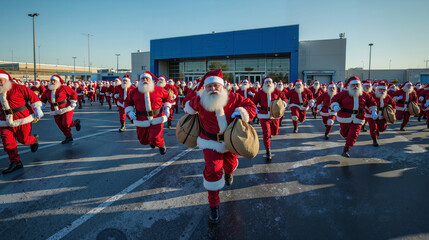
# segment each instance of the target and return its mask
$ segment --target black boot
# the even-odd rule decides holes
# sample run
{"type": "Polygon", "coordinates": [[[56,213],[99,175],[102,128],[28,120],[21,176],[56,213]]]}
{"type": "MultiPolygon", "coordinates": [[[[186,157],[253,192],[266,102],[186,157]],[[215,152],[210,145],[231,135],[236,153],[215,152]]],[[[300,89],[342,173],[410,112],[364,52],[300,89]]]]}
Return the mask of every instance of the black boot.
{"type": "Polygon", "coordinates": [[[123,132],[126,131],[125,122],[122,123],[121,121],[121,129],[120,127],[119,132],[123,132]]]}
{"type": "Polygon", "coordinates": [[[377,141],[377,138],[373,138],[373,146],[378,147],[379,145],[377,141]]]}
{"type": "Polygon", "coordinates": [[[167,150],[165,146],[164,144],[164,146],[159,148],[160,154],[163,155],[165,154],[167,150]]]}
{"type": "Polygon", "coordinates": [[[71,135],[70,137],[66,137],[64,141],[61,142],[62,144],[66,144],[74,141],[73,140],[72,136],[71,135]]]}
{"type": "Polygon", "coordinates": [[[269,162],[270,162],[272,158],[270,149],[266,149],[266,161],[269,162]]]}
{"type": "Polygon", "coordinates": [[[111,110],[111,106],[109,106],[109,110],[111,110]]]}
{"type": "Polygon", "coordinates": [[[282,126],[282,122],[280,120],[279,126],[281,127],[282,126]]]}
{"type": "Polygon", "coordinates": [[[350,158],[349,149],[345,148],[344,149],[342,155],[343,157],[350,158]]]}
{"type": "Polygon", "coordinates": [[[260,122],[259,118],[256,118],[256,124],[259,124],[260,122]]]}
{"type": "Polygon", "coordinates": [[[40,135],[36,134],[34,136],[36,139],[35,143],[30,146],[31,152],[36,152],[38,150],[39,144],[38,142],[39,136],[40,135]]]}
{"type": "Polygon", "coordinates": [[[298,127],[294,127],[294,129],[293,133],[298,133],[298,127]]]}
{"type": "Polygon", "coordinates": [[[82,105],[79,105],[79,109],[82,109],[82,105]]]}
{"type": "Polygon", "coordinates": [[[418,122],[421,122],[421,116],[419,114],[418,118],[418,122]]]}
{"type": "Polygon", "coordinates": [[[219,222],[219,206],[215,206],[217,207],[210,207],[210,214],[208,218],[208,220],[210,223],[214,224],[219,222]]]}
{"type": "Polygon", "coordinates": [[[76,131],[80,131],[81,127],[80,120],[78,119],[76,119],[76,126],[75,124],[76,131]]]}
{"type": "Polygon", "coordinates": [[[13,172],[15,170],[23,168],[23,163],[22,165],[21,161],[16,161],[18,162],[11,162],[8,168],[2,171],[2,174],[7,174],[13,172]]]}
{"type": "Polygon", "coordinates": [[[325,134],[325,140],[329,140],[329,135],[327,134],[325,134]]]}
{"type": "Polygon", "coordinates": [[[171,120],[170,122],[169,120],[167,125],[170,130],[171,127],[171,120]]]}
{"type": "Polygon", "coordinates": [[[133,119],[130,120],[131,124],[135,124],[134,123],[133,119]]]}
{"type": "Polygon", "coordinates": [[[429,123],[427,126],[428,130],[429,128],[429,123]]]}
{"type": "Polygon", "coordinates": [[[151,143],[150,146],[153,150],[156,146],[151,143]]]}
{"type": "Polygon", "coordinates": [[[233,176],[230,174],[225,174],[225,184],[228,186],[232,185],[233,181],[233,176]]]}
{"type": "Polygon", "coordinates": [[[364,132],[367,132],[367,130],[365,126],[362,128],[363,133],[364,132]]]}
{"type": "Polygon", "coordinates": [[[318,118],[317,117],[317,113],[313,113],[314,119],[318,118]]]}
{"type": "Polygon", "coordinates": [[[178,108],[176,108],[175,113],[178,114],[178,108]]]}
{"type": "Polygon", "coordinates": [[[404,126],[401,126],[400,129],[400,131],[405,131],[404,126]]]}

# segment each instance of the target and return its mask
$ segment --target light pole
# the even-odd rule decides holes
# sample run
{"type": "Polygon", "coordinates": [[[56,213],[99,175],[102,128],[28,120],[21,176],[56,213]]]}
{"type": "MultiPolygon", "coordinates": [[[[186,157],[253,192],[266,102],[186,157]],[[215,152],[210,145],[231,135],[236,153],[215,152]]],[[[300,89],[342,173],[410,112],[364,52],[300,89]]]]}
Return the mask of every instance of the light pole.
{"type": "Polygon", "coordinates": [[[38,49],[39,63],[39,72],[40,70],[41,58],[41,54],[40,49],[41,45],[38,45],[38,49]]]}
{"type": "Polygon", "coordinates": [[[74,66],[73,77],[73,81],[75,81],[75,61],[77,57],[72,57],[74,60],[74,66]]]}
{"type": "Polygon", "coordinates": [[[91,68],[90,53],[90,37],[95,35],[92,35],[88,33],[89,34],[85,34],[81,33],[84,35],[88,37],[88,64],[90,74],[91,72],[91,68]]]}
{"type": "Polygon", "coordinates": [[[429,70],[428,68],[428,64],[429,60],[424,60],[424,61],[426,64],[426,69],[429,70]]]}
{"type": "Polygon", "coordinates": [[[33,49],[34,65],[34,82],[36,79],[36,58],[35,41],[35,17],[40,15],[37,13],[32,13],[34,14],[29,14],[27,15],[33,18],[33,49]]]}
{"type": "Polygon", "coordinates": [[[369,60],[369,68],[368,79],[371,79],[371,75],[370,77],[371,71],[371,54],[372,46],[375,44],[371,43],[369,45],[370,49],[369,60]]]}
{"type": "Polygon", "coordinates": [[[118,72],[118,68],[119,70],[118,65],[118,59],[120,55],[121,54],[115,54],[117,57],[117,74],[118,72]]]}

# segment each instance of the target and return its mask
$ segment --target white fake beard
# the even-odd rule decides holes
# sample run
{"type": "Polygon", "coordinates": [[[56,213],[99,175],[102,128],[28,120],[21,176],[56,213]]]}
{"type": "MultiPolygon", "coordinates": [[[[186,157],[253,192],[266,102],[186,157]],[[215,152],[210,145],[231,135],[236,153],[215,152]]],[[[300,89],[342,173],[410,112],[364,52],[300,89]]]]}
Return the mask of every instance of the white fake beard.
{"type": "Polygon", "coordinates": [[[385,99],[387,95],[387,91],[385,91],[382,93],[381,93],[378,91],[376,91],[375,94],[376,97],[380,99],[385,99]]]}
{"type": "Polygon", "coordinates": [[[238,85],[234,85],[233,88],[234,90],[238,90],[239,88],[239,86],[238,85]]]}
{"type": "Polygon", "coordinates": [[[154,86],[155,86],[153,82],[153,81],[146,82],[140,81],[138,85],[138,88],[139,92],[144,93],[146,93],[154,91],[154,86]]]}
{"type": "Polygon", "coordinates": [[[349,87],[348,90],[350,96],[355,97],[361,96],[363,93],[363,89],[360,85],[360,87],[357,87],[356,89],[349,87]]]}
{"type": "Polygon", "coordinates": [[[164,82],[158,81],[156,85],[161,87],[165,87],[166,86],[166,82],[164,82]]]}
{"type": "Polygon", "coordinates": [[[330,97],[332,97],[337,94],[337,90],[335,87],[335,89],[331,91],[332,90],[328,90],[327,92],[330,97]]]}
{"type": "Polygon", "coordinates": [[[304,87],[301,85],[297,86],[294,87],[294,88],[297,93],[302,93],[304,91],[304,87]]]}
{"type": "Polygon", "coordinates": [[[242,91],[246,91],[250,86],[247,84],[243,84],[242,86],[241,84],[241,89],[242,91]]]}
{"type": "Polygon", "coordinates": [[[373,89],[371,85],[369,88],[363,88],[364,91],[368,93],[372,91],[372,90],[373,89]]]}
{"type": "Polygon", "coordinates": [[[181,87],[186,87],[186,84],[181,84],[181,87]]]}
{"type": "Polygon", "coordinates": [[[192,89],[193,88],[193,84],[188,84],[188,86],[187,84],[188,88],[192,89]]]}
{"type": "Polygon", "coordinates": [[[50,83],[49,82],[48,88],[53,91],[54,90],[58,89],[61,85],[61,84],[58,80],[54,85],[50,83]]]}
{"type": "Polygon", "coordinates": [[[316,84],[318,85],[313,85],[313,87],[316,91],[317,90],[320,88],[320,85],[316,84]]]}
{"type": "Polygon", "coordinates": [[[389,91],[391,91],[395,92],[396,90],[396,88],[392,87],[394,88],[389,88],[389,91]]]}
{"type": "Polygon", "coordinates": [[[283,91],[284,87],[283,85],[277,85],[277,87],[275,87],[281,91],[283,91]]]}
{"type": "Polygon", "coordinates": [[[126,89],[130,87],[131,86],[131,82],[130,81],[126,81],[126,82],[125,84],[125,80],[124,83],[123,81],[121,85],[123,89],[126,89]]]}
{"type": "Polygon", "coordinates": [[[38,82],[37,81],[35,85],[37,88],[40,87],[41,84],[38,82]]]}
{"type": "Polygon", "coordinates": [[[3,84],[4,85],[0,87],[0,94],[6,93],[8,91],[12,88],[12,82],[9,80],[8,80],[3,84]]]}
{"type": "Polygon", "coordinates": [[[211,112],[222,109],[224,107],[225,107],[228,101],[228,92],[224,87],[222,90],[217,93],[219,94],[210,94],[213,92],[218,92],[216,91],[211,91],[209,92],[205,90],[201,93],[200,100],[200,102],[204,109],[211,112]]]}
{"type": "Polygon", "coordinates": [[[414,87],[413,86],[407,87],[409,86],[403,88],[404,92],[409,93],[411,93],[414,89],[414,87]]]}
{"type": "Polygon", "coordinates": [[[174,86],[174,83],[168,83],[169,85],[174,86]]]}
{"type": "Polygon", "coordinates": [[[275,90],[275,86],[273,85],[269,86],[265,84],[263,86],[263,91],[268,94],[270,94],[275,90]]]}

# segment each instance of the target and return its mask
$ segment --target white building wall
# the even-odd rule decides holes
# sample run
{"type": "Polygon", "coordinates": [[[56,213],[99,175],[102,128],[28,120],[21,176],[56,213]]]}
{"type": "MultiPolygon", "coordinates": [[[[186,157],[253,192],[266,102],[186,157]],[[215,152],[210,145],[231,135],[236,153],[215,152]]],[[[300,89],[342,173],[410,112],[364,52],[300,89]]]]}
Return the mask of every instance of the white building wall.
{"type": "Polygon", "coordinates": [[[145,71],[150,71],[150,52],[148,51],[146,52],[139,52],[131,53],[131,57],[132,71],[131,75],[132,79],[139,79],[139,76],[145,71]]]}

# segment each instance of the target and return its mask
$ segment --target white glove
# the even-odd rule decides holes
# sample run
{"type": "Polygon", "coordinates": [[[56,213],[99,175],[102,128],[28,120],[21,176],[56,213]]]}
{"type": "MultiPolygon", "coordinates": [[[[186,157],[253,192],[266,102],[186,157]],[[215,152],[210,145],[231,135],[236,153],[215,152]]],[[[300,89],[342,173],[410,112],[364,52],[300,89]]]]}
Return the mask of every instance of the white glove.
{"type": "Polygon", "coordinates": [[[33,110],[35,110],[35,113],[34,114],[35,118],[40,119],[44,116],[44,114],[41,108],[42,107],[37,107],[33,110]]]}
{"type": "Polygon", "coordinates": [[[114,96],[115,98],[119,98],[119,94],[115,94],[114,96]]]}
{"type": "Polygon", "coordinates": [[[164,115],[165,114],[167,118],[170,116],[170,107],[165,107],[164,111],[164,115]]]}
{"type": "Polygon", "coordinates": [[[71,102],[70,105],[70,107],[75,108],[77,106],[76,102],[71,102]]]}
{"type": "Polygon", "coordinates": [[[310,105],[310,108],[314,107],[314,102],[310,102],[309,107],[310,105]]]}
{"type": "Polygon", "coordinates": [[[422,96],[421,97],[420,95],[419,100],[421,103],[424,99],[424,97],[422,96]]]}
{"type": "Polygon", "coordinates": [[[130,111],[129,113],[128,111],[128,115],[132,120],[136,120],[136,113],[134,111],[130,111]]]}
{"type": "Polygon", "coordinates": [[[397,96],[396,99],[398,100],[400,100],[404,97],[402,96],[397,96]]]}
{"type": "Polygon", "coordinates": [[[249,91],[248,94],[248,95],[252,96],[256,95],[255,94],[249,91]]]}
{"type": "Polygon", "coordinates": [[[429,102],[427,102],[423,105],[426,107],[428,107],[429,106],[429,102]]]}
{"type": "Polygon", "coordinates": [[[378,115],[376,111],[372,111],[372,112],[371,116],[373,120],[376,120],[378,117],[378,115]]]}
{"type": "Polygon", "coordinates": [[[334,112],[337,112],[341,110],[341,108],[337,105],[336,104],[333,108],[334,112]]]}
{"type": "Polygon", "coordinates": [[[288,103],[285,103],[285,110],[288,106],[288,103]]]}
{"type": "Polygon", "coordinates": [[[240,117],[241,115],[238,111],[234,111],[231,116],[231,118],[240,117]]]}
{"type": "Polygon", "coordinates": [[[177,96],[176,95],[172,95],[174,96],[171,98],[171,101],[174,101],[175,100],[177,96]]]}
{"type": "Polygon", "coordinates": [[[323,107],[323,105],[321,104],[319,105],[318,105],[317,109],[318,107],[318,111],[321,111],[323,107]]]}

